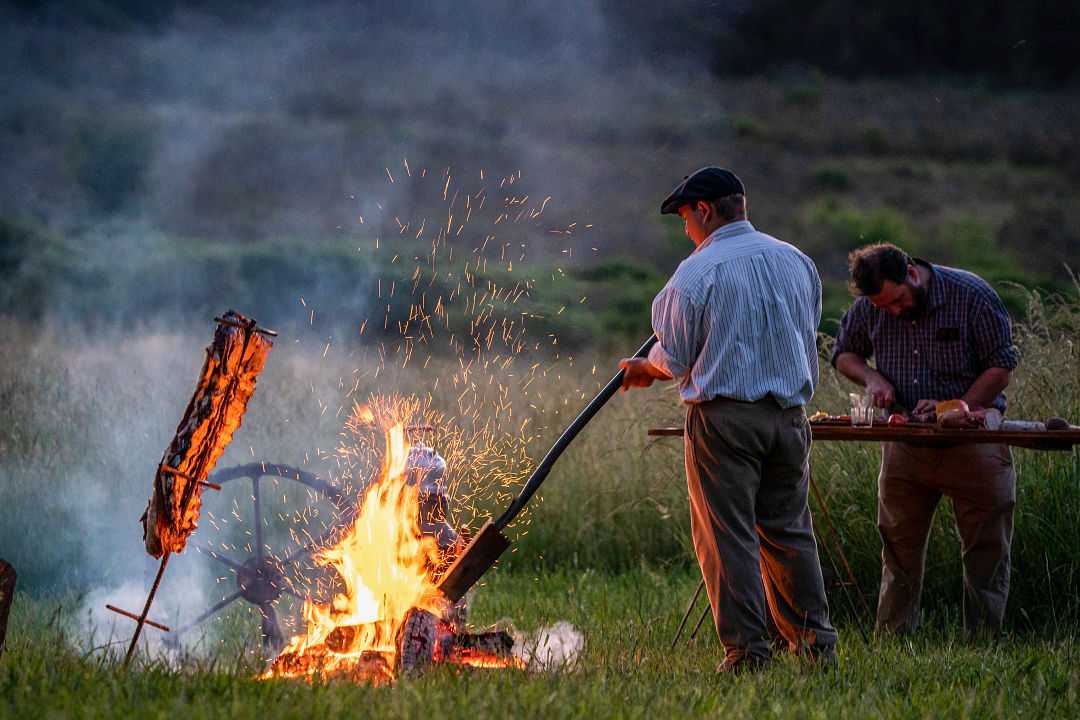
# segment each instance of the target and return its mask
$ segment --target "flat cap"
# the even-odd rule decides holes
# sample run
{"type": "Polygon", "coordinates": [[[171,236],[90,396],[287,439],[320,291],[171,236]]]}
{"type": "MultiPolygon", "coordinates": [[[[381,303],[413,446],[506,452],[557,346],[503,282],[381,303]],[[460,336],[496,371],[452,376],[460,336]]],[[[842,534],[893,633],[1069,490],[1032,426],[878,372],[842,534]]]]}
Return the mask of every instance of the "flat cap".
{"type": "Polygon", "coordinates": [[[699,200],[712,200],[736,194],[745,194],[745,189],[740,179],[731,170],[711,166],[700,169],[685,177],[661,204],[661,214],[677,214],[682,205],[691,204],[699,200]]]}

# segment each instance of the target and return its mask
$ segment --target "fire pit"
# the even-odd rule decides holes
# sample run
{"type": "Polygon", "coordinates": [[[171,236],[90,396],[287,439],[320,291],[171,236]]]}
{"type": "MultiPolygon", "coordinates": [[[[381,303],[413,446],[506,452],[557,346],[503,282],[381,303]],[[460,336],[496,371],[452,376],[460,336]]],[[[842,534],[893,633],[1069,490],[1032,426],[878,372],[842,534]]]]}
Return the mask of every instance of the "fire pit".
{"type": "Polygon", "coordinates": [[[414,674],[440,664],[468,667],[494,668],[523,667],[523,663],[513,655],[514,639],[505,631],[471,633],[458,631],[448,622],[428,611],[414,608],[408,612],[394,639],[393,661],[387,653],[369,649],[353,650],[372,628],[356,626],[338,626],[327,638],[324,644],[300,653],[286,651],[277,657],[268,675],[297,676],[319,672],[352,680],[383,684],[391,681],[400,674],[414,674]]]}
{"type": "MultiPolygon", "coordinates": [[[[278,621],[275,606],[282,595],[290,595],[299,600],[297,578],[303,574],[300,564],[346,529],[355,518],[357,509],[340,489],[311,473],[292,466],[267,462],[256,462],[217,471],[209,478],[220,486],[239,479],[252,481],[252,533],[255,538],[250,556],[244,559],[227,556],[223,551],[212,549],[213,543],[192,538],[188,543],[194,549],[230,569],[235,577],[235,590],[192,621],[166,635],[166,645],[177,648],[183,636],[238,600],[243,600],[258,608],[261,618],[261,633],[264,656],[274,657],[285,646],[285,639],[278,621]],[[268,479],[280,479],[307,486],[316,496],[328,500],[333,507],[335,520],[319,537],[288,553],[271,554],[263,540],[264,518],[273,518],[260,501],[260,489],[268,479]]],[[[406,465],[407,482],[417,487],[418,516],[422,533],[436,540],[444,564],[458,552],[462,544],[458,533],[446,520],[449,498],[446,482],[446,462],[433,448],[425,444],[414,444],[409,448],[406,465]]],[[[452,607],[451,622],[464,623],[468,605],[463,599],[452,607]]],[[[406,432],[412,434],[429,428],[409,427],[406,432]]]]}
{"type": "Polygon", "coordinates": [[[399,418],[386,432],[385,451],[378,479],[367,488],[350,526],[335,544],[313,554],[314,563],[332,568],[339,577],[341,590],[327,604],[305,599],[303,613],[305,627],[275,659],[263,678],[323,675],[385,685],[398,676],[442,664],[464,667],[523,667],[513,653],[513,639],[505,632],[468,633],[463,627],[464,602],[452,603],[438,590],[438,575],[463,545],[456,531],[446,522],[445,463],[432,449],[421,445],[410,447],[404,435],[405,418],[399,418]]]}

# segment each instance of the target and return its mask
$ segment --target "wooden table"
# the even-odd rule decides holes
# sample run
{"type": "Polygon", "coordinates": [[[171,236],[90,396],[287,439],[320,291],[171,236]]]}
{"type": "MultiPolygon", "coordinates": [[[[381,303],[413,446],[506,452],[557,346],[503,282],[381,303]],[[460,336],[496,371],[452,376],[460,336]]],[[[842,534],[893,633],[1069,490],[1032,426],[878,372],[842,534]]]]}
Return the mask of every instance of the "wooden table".
{"type": "MultiPolygon", "coordinates": [[[[1075,445],[1080,445],[1080,427],[1072,426],[1068,430],[1036,431],[969,429],[943,429],[931,424],[911,424],[900,426],[890,426],[884,422],[875,422],[873,426],[852,426],[849,421],[826,420],[809,423],[814,441],[886,442],[910,442],[927,446],[948,446],[960,444],[1001,443],[1023,448],[1058,451],[1071,451],[1075,445]]],[[[849,587],[858,589],[854,574],[843,550],[843,544],[822,497],[811,475],[809,479],[809,487],[819,507],[832,538],[832,543],[828,543],[815,527],[819,542],[835,568],[834,551],[847,575],[847,583],[840,583],[858,621],[860,632],[868,643],[869,636],[863,619],[874,617],[863,593],[855,593],[860,601],[862,614],[856,606],[849,587]]],[[[647,430],[650,437],[684,436],[684,427],[658,427],[647,430]]],[[[704,584],[703,580],[687,609],[672,646],[673,650],[704,584]]],[[[709,609],[708,605],[691,634],[692,639],[704,621],[709,609]]]]}
{"type": "MultiPolygon", "coordinates": [[[[883,423],[857,427],[843,421],[819,421],[810,423],[813,440],[822,441],[885,442],[908,442],[931,446],[944,446],[960,444],[1001,443],[1024,448],[1055,451],[1069,451],[1076,445],[1080,445],[1080,428],[1075,426],[1067,430],[1030,431],[971,429],[943,429],[927,424],[913,424],[893,427],[883,423]]],[[[682,436],[684,431],[682,427],[660,427],[648,429],[648,435],[653,437],[682,436]]]]}

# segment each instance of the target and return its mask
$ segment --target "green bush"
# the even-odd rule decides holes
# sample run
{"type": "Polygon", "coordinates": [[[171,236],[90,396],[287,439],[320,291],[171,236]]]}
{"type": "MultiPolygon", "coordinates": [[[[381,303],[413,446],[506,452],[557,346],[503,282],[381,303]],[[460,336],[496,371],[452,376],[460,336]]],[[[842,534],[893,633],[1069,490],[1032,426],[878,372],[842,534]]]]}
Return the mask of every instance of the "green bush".
{"type": "Polygon", "coordinates": [[[822,190],[841,192],[851,189],[852,185],[852,181],[848,173],[844,169],[833,167],[825,167],[816,171],[813,177],[815,185],[822,190]]]}
{"type": "Polygon", "coordinates": [[[884,129],[876,125],[866,125],[859,132],[859,138],[863,151],[870,155],[879,156],[884,155],[890,150],[890,145],[887,133],[884,129]]]}
{"type": "Polygon", "coordinates": [[[825,245],[822,249],[834,253],[841,253],[845,256],[851,250],[867,244],[887,242],[896,244],[911,252],[917,252],[920,245],[917,235],[904,215],[896,209],[885,207],[864,211],[843,203],[832,197],[826,197],[809,207],[807,215],[808,224],[810,228],[824,234],[825,245]]]}
{"type": "Polygon", "coordinates": [[[592,297],[590,313],[597,313],[603,332],[625,337],[636,337],[647,331],[652,301],[667,280],[665,276],[654,269],[629,258],[619,258],[575,272],[577,277],[588,284],[588,291],[592,297]]]}
{"type": "Polygon", "coordinates": [[[790,78],[784,87],[783,96],[785,104],[798,108],[809,110],[818,109],[822,104],[824,96],[824,78],[820,70],[815,68],[809,71],[793,73],[799,77],[790,78]]]}

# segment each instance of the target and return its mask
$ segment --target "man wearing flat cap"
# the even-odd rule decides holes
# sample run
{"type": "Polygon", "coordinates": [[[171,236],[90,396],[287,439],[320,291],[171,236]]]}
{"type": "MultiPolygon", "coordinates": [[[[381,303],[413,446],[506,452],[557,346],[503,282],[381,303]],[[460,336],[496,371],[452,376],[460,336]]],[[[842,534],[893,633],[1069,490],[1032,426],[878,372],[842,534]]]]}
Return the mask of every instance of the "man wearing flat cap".
{"type": "Polygon", "coordinates": [[[690,499],[693,540],[719,637],[726,651],[722,672],[761,668],[771,657],[770,628],[775,627],[790,650],[824,662],[831,661],[838,635],[831,625],[808,503],[810,432],[804,409],[819,379],[816,333],[821,311],[821,283],[813,262],[795,247],[756,230],[747,219],[745,190],[739,178],[729,170],[707,166],[686,177],[661,204],[661,214],[679,214],[696,249],[684,260],[652,304],[652,324],[659,341],[645,359],[623,359],[624,388],[649,386],[656,380],[676,379],[687,410],[685,424],[685,462],[690,499]]]}

